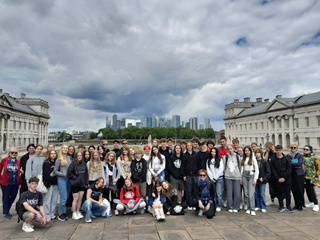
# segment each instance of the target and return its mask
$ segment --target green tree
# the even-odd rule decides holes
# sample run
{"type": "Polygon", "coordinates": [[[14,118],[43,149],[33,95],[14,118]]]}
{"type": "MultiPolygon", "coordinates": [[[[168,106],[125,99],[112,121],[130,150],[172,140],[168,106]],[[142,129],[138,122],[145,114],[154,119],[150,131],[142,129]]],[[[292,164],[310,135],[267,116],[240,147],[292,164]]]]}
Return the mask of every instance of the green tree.
{"type": "Polygon", "coordinates": [[[192,129],[190,129],[185,128],[184,130],[183,128],[180,132],[180,133],[179,137],[183,139],[190,139],[195,136],[196,136],[196,131],[192,129]]]}
{"type": "Polygon", "coordinates": [[[93,132],[91,133],[90,134],[90,139],[98,138],[97,137],[98,133],[93,132]]]}
{"type": "Polygon", "coordinates": [[[209,138],[214,138],[215,137],[214,130],[212,128],[209,128],[205,129],[208,139],[209,138]]]}
{"type": "Polygon", "coordinates": [[[202,138],[206,138],[207,136],[207,134],[205,130],[203,129],[199,129],[197,132],[197,137],[202,138]]]}
{"type": "Polygon", "coordinates": [[[98,133],[102,132],[104,138],[109,139],[115,139],[119,138],[118,131],[117,133],[114,129],[110,128],[103,128],[99,129],[98,133]]]}
{"type": "Polygon", "coordinates": [[[172,127],[168,128],[167,131],[168,137],[172,137],[172,138],[180,136],[179,135],[177,129],[178,128],[172,127]]]}

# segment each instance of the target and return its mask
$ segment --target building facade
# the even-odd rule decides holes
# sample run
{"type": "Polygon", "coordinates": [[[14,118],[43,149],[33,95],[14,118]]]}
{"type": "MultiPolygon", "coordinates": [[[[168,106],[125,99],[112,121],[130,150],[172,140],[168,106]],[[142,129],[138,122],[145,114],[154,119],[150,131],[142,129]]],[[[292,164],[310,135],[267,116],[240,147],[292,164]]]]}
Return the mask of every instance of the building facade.
{"type": "Polygon", "coordinates": [[[306,145],[312,145],[316,151],[320,149],[320,92],[316,92],[291,98],[284,98],[278,94],[275,99],[271,102],[266,98],[263,103],[262,98],[257,98],[255,102],[251,102],[249,98],[245,98],[243,103],[236,98],[233,103],[225,105],[225,135],[230,143],[235,137],[239,140],[241,145],[248,145],[254,142],[263,145],[266,141],[271,141],[276,145],[280,144],[287,150],[292,142],[298,142],[300,151],[306,145]]]}
{"type": "Polygon", "coordinates": [[[11,147],[15,147],[20,150],[25,150],[29,143],[40,144],[47,148],[48,142],[48,132],[49,116],[48,111],[49,107],[48,102],[41,99],[30,98],[26,98],[26,95],[22,93],[20,98],[11,97],[8,93],[3,93],[1,88],[0,90],[0,154],[7,152],[11,147]]]}

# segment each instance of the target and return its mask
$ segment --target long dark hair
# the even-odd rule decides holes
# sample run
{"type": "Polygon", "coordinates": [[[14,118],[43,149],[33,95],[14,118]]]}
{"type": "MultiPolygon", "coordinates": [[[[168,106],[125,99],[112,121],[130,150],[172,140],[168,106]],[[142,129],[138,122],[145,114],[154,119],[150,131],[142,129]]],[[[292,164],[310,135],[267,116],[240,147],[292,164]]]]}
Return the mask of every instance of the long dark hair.
{"type": "Polygon", "coordinates": [[[214,166],[215,168],[219,168],[220,167],[220,163],[221,159],[218,152],[218,149],[214,147],[215,148],[212,148],[211,153],[210,151],[210,156],[211,156],[208,160],[207,165],[208,163],[208,168],[210,168],[210,162],[212,158],[212,155],[211,154],[212,150],[215,150],[216,153],[215,158],[215,162],[214,166]]]}
{"type": "Polygon", "coordinates": [[[244,155],[241,163],[241,166],[244,166],[245,161],[247,157],[246,152],[245,154],[245,150],[248,149],[250,152],[248,164],[251,165],[252,165],[252,156],[253,158],[252,148],[249,146],[245,146],[243,150],[244,153],[242,154],[244,155]]]}
{"type": "MultiPolygon", "coordinates": [[[[158,194],[157,187],[161,186],[162,187],[161,183],[159,180],[155,182],[155,186],[153,187],[152,192],[153,193],[155,194],[155,198],[159,197],[158,196],[158,194]]],[[[160,195],[162,195],[162,189],[160,192],[160,195]]]]}
{"type": "Polygon", "coordinates": [[[152,166],[152,165],[154,157],[158,157],[160,161],[160,164],[163,164],[163,161],[160,153],[158,148],[154,146],[152,147],[151,156],[151,168],[152,166]],[[158,152],[156,156],[153,151],[154,148],[158,149],[158,152]]]}
{"type": "Polygon", "coordinates": [[[167,198],[171,200],[171,199],[175,194],[176,196],[177,191],[176,188],[167,181],[166,180],[162,182],[161,185],[161,187],[163,183],[167,183],[168,187],[168,189],[164,189],[162,186],[162,191],[161,196],[165,198],[167,198]]]}

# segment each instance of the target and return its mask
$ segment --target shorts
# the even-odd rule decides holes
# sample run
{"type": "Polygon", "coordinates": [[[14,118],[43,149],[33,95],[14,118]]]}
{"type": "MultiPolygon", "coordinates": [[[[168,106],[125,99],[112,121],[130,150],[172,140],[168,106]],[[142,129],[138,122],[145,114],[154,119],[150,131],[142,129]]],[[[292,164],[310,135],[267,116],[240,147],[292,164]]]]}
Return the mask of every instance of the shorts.
{"type": "Polygon", "coordinates": [[[174,178],[171,174],[170,178],[170,182],[177,190],[182,191],[180,190],[185,190],[185,183],[183,179],[178,179],[174,178]]]}
{"type": "MultiPolygon", "coordinates": [[[[23,222],[24,221],[28,218],[30,213],[32,212],[28,211],[24,213],[23,214],[21,218],[23,222]]],[[[36,213],[35,216],[32,220],[38,221],[38,218],[36,213]]],[[[37,211],[41,214],[42,216],[41,212],[37,211]]]]}
{"type": "Polygon", "coordinates": [[[71,193],[74,194],[72,193],[77,193],[81,191],[85,191],[85,187],[71,186],[71,193]]]}

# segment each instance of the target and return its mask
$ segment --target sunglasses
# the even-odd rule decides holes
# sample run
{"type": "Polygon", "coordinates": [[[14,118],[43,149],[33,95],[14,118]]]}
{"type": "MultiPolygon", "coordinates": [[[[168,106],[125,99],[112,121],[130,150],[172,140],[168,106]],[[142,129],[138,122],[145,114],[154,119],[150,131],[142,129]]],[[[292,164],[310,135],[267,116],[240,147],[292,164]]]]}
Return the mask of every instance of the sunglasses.
{"type": "Polygon", "coordinates": [[[129,144],[127,143],[121,143],[124,144],[129,144]]]}
{"type": "Polygon", "coordinates": [[[292,149],[296,149],[296,147],[289,147],[292,149]]]}
{"type": "Polygon", "coordinates": [[[107,144],[101,144],[104,145],[109,145],[107,144]]]}
{"type": "Polygon", "coordinates": [[[9,152],[12,154],[18,154],[18,152],[9,152]]]}
{"type": "Polygon", "coordinates": [[[309,151],[311,149],[306,148],[302,149],[305,151],[309,151]]]}
{"type": "Polygon", "coordinates": [[[206,175],[204,174],[199,174],[200,177],[206,177],[206,175]]]}

